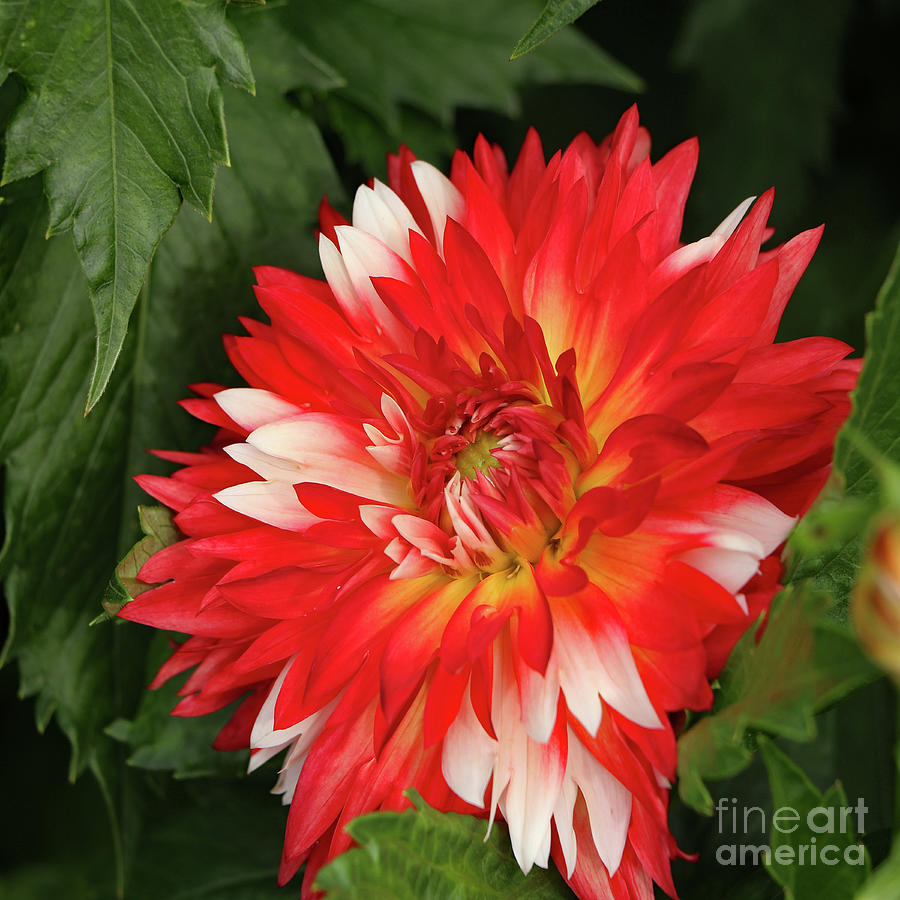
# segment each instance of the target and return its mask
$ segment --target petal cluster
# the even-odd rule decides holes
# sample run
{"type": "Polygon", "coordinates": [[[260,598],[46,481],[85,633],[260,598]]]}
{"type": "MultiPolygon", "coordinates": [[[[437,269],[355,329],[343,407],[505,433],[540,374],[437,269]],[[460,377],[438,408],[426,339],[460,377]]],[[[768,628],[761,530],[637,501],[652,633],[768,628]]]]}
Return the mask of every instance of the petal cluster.
{"type": "Polygon", "coordinates": [[[669,865],[677,849],[667,827],[667,799],[676,764],[673,713],[710,706],[710,684],[737,638],[766,609],[779,579],[778,548],[828,476],[832,446],[859,368],[845,344],[827,337],[773,343],[782,311],[819,240],[818,228],[765,252],[772,193],[741,204],[712,234],[687,245],[680,241],[682,213],[696,164],[697,143],[689,140],[651,164],[648,138],[632,108],[599,146],[584,135],[546,162],[537,134],[531,131],[511,171],[499,149],[479,137],[472,156],[457,152],[449,178],[403,149],[389,160],[389,179],[359,188],[350,223],[323,202],[319,248],[325,282],[266,266],[256,270],[256,296],[269,322],[244,321],[248,335],[225,338],[228,354],[248,387],[197,386],[185,409],[220,428],[213,443],[198,453],[160,453],[181,467],[170,477],[142,476],[143,488],[174,510],[183,539],[149,559],[139,576],[154,587],[123,608],[122,617],[189,635],[162,667],[154,685],[193,667],[175,714],[200,715],[241,700],[217,742],[222,748],[251,747],[251,769],[280,756],[277,792],[290,805],[280,878],[287,881],[306,862],[305,896],[319,867],[351,844],[343,826],[360,813],[405,806],[404,790],[414,786],[433,807],[505,819],[520,867],[557,865],[581,898],[652,898],[654,882],[674,895],[669,865]]]}

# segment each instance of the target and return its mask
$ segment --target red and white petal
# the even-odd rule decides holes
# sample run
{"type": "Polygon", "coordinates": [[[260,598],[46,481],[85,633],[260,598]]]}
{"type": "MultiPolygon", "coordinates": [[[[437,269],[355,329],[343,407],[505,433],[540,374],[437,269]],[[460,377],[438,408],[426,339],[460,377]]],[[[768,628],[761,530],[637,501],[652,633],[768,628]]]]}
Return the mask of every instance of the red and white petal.
{"type": "Polygon", "coordinates": [[[291,486],[303,480],[301,469],[295,462],[265,453],[249,443],[227,445],[223,451],[237,462],[247,467],[267,481],[282,482],[291,486]]]}
{"type": "Polygon", "coordinates": [[[570,732],[569,755],[566,774],[578,786],[587,806],[594,845],[610,876],[614,875],[620,864],[627,839],[631,816],[632,795],[609,771],[600,764],[570,732]]]}
{"type": "MultiPolygon", "coordinates": [[[[577,861],[578,842],[573,823],[575,804],[578,797],[578,786],[572,777],[565,777],[557,798],[557,802],[553,815],[553,820],[566,866],[566,877],[571,877],[577,861]]],[[[569,737],[570,742],[577,739],[570,732],[569,737]]]]}
{"type": "Polygon", "coordinates": [[[740,204],[716,227],[710,235],[690,244],[684,245],[665,258],[652,273],[650,292],[652,296],[657,296],[686,273],[697,266],[710,260],[722,249],[728,239],[739,225],[756,198],[750,196],[740,204]]]}
{"type": "Polygon", "coordinates": [[[509,828],[513,854],[525,874],[535,865],[546,866],[549,852],[547,837],[566,769],[566,737],[561,716],[550,741],[543,743],[532,740],[525,728],[514,675],[510,648],[501,641],[495,646],[492,712],[492,722],[497,738],[497,753],[494,767],[491,809],[499,808],[509,828]]]}
{"type": "Polygon", "coordinates": [[[497,742],[486,733],[473,709],[469,688],[467,688],[458,714],[445,735],[442,747],[442,772],[449,786],[459,797],[476,807],[483,808],[485,804],[485,791],[493,773],[497,752],[497,742]]]}
{"type": "MultiPolygon", "coordinates": [[[[735,596],[759,570],[760,563],[784,541],[796,521],[795,517],[785,515],[773,504],[756,494],[730,485],[717,485],[714,490],[709,504],[697,512],[696,517],[672,524],[670,533],[695,534],[698,546],[679,553],[678,558],[714,579],[735,596]]],[[[737,602],[744,608],[741,597],[736,597],[737,602]]]]}
{"type": "Polygon", "coordinates": [[[410,230],[423,234],[408,208],[391,188],[376,179],[371,187],[363,185],[358,188],[354,200],[352,216],[353,226],[374,236],[407,262],[412,265],[412,259],[409,247],[409,234],[410,230]]]}
{"type": "Polygon", "coordinates": [[[613,624],[590,631],[577,617],[565,615],[560,609],[554,612],[554,658],[558,667],[560,684],[569,708],[591,734],[595,734],[600,724],[602,713],[599,697],[627,718],[644,727],[653,729],[663,727],[638,672],[624,629],[613,624]]]}
{"type": "Polygon", "coordinates": [[[389,247],[377,238],[366,231],[352,226],[337,226],[335,230],[338,240],[338,248],[344,270],[354,293],[373,321],[375,334],[380,338],[389,336],[394,348],[399,348],[405,345],[407,338],[407,331],[384,303],[371,280],[376,277],[386,277],[405,281],[409,279],[410,270],[404,264],[402,259],[389,247]]]}
{"type": "Polygon", "coordinates": [[[214,498],[225,507],[269,525],[291,531],[304,531],[311,525],[319,521],[318,517],[312,515],[303,507],[291,485],[283,482],[258,481],[235,485],[212,494],[214,498]]]}
{"type": "Polygon", "coordinates": [[[364,432],[337,416],[323,413],[310,413],[261,427],[248,436],[247,443],[267,454],[296,463],[299,474],[297,480],[327,485],[342,491],[374,501],[404,506],[409,505],[408,482],[392,473],[388,473],[376,463],[366,451],[364,432]]]}
{"type": "Polygon", "coordinates": [[[434,233],[436,247],[439,254],[443,256],[443,239],[446,222],[449,217],[458,221],[462,218],[465,202],[460,192],[447,177],[432,165],[419,159],[410,164],[413,176],[427,208],[434,233]]]}
{"type": "Polygon", "coordinates": [[[375,323],[362,299],[358,296],[338,248],[324,232],[320,235],[318,247],[321,265],[328,284],[343,313],[352,327],[360,334],[371,339],[377,335],[375,323]]]}
{"type": "Polygon", "coordinates": [[[560,689],[558,668],[553,664],[552,654],[545,673],[538,672],[517,656],[515,669],[519,692],[523,725],[530,738],[539,743],[545,743],[549,741],[557,721],[560,689]]]}
{"type": "Polygon", "coordinates": [[[253,388],[232,388],[217,392],[213,398],[218,405],[231,419],[249,432],[263,425],[294,416],[303,412],[301,408],[270,391],[253,388]]]}

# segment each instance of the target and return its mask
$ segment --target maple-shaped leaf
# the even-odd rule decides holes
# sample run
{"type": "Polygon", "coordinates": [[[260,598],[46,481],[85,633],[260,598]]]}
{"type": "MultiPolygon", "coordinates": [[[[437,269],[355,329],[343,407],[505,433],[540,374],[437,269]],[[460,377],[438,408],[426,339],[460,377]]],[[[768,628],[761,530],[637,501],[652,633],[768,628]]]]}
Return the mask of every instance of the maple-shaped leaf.
{"type": "Polygon", "coordinates": [[[248,61],[236,31],[225,19],[223,0],[25,0],[0,4],[0,77],[15,70],[25,82],[28,93],[7,127],[4,184],[45,170],[45,191],[50,209],[48,235],[71,229],[78,256],[88,279],[97,334],[93,374],[86,402],[89,410],[103,393],[124,341],[128,321],[155,249],[177,214],[182,197],[210,217],[216,163],[228,163],[220,77],[252,92],[254,87],[248,61]]]}
{"type": "Polygon", "coordinates": [[[552,866],[547,870],[536,867],[525,877],[512,855],[505,826],[496,822],[489,832],[486,821],[471,816],[440,812],[432,808],[412,789],[407,792],[415,808],[403,812],[381,811],[355,818],[346,828],[360,847],[342,854],[319,871],[315,888],[326,891],[327,900],[352,900],[363,896],[371,900],[417,900],[424,897],[452,898],[456,900],[565,900],[574,896],[552,866]]]}

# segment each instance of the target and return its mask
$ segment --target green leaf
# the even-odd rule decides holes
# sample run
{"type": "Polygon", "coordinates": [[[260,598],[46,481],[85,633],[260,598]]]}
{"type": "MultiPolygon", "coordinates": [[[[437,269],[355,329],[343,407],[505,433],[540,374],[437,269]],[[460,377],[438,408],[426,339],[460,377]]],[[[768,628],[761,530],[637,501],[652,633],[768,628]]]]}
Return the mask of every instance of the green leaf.
{"type": "Polygon", "coordinates": [[[557,32],[574,21],[600,0],[548,0],[542,12],[516,45],[509,59],[514,60],[530,52],[542,44],[557,32]]]}
{"type": "MultiPolygon", "coordinates": [[[[396,135],[386,129],[382,121],[337,92],[332,92],[325,99],[329,123],[334,130],[340,134],[347,148],[348,157],[359,164],[366,173],[376,173],[383,177],[386,166],[386,154],[395,152],[400,142],[396,135]]],[[[451,131],[436,126],[435,122],[426,115],[408,106],[402,106],[399,111],[399,121],[398,132],[403,135],[402,142],[411,148],[421,158],[438,161],[450,159],[458,143],[451,131]]]]}
{"type": "MultiPolygon", "coordinates": [[[[213,749],[213,742],[234,711],[236,703],[209,715],[198,717],[175,717],[171,713],[179,699],[178,692],[189,676],[185,673],[155,690],[144,692],[133,720],[118,718],[105,729],[106,734],[131,748],[126,762],[131,766],[156,771],[171,771],[176,778],[183,779],[215,775],[233,777],[245,773],[249,756],[247,751],[225,752],[213,749]]],[[[146,676],[150,681],[160,666],[171,654],[171,645],[164,635],[156,634],[147,659],[146,676]]]]}
{"type": "Polygon", "coordinates": [[[152,823],[144,833],[131,867],[131,878],[126,900],[282,900],[292,892],[278,886],[277,879],[285,816],[259,779],[248,779],[245,783],[223,786],[205,782],[200,789],[186,791],[184,797],[165,798],[161,809],[152,810],[152,823]]]}
{"type": "Polygon", "coordinates": [[[296,89],[308,88],[317,93],[323,93],[346,86],[346,80],[334,67],[334,63],[327,61],[311,49],[301,36],[293,34],[286,22],[286,12],[276,8],[243,10],[232,16],[247,44],[259,49],[254,55],[256,69],[269,88],[284,94],[296,89]]]}
{"type": "Polygon", "coordinates": [[[105,619],[115,617],[122,607],[151,586],[137,578],[137,574],[147,560],[161,549],[176,542],[180,536],[174,523],[171,511],[161,506],[138,506],[139,521],[144,535],[119,563],[108,585],[102,601],[105,612],[92,621],[92,626],[105,619]]]}
{"type": "Polygon", "coordinates": [[[227,19],[225,13],[229,0],[183,0],[182,6],[190,18],[198,39],[210,54],[220,75],[231,84],[254,95],[256,89],[254,76],[250,66],[249,57],[236,29],[227,19]]]}
{"type": "Polygon", "coordinates": [[[111,389],[86,420],[74,401],[84,389],[93,344],[85,280],[69,241],[46,238],[38,184],[9,188],[0,215],[0,455],[7,469],[4,505],[6,539],[0,568],[12,621],[3,656],[19,661],[22,696],[36,695],[38,724],[43,729],[55,712],[73,747],[71,776],[85,769],[100,746],[111,743],[102,730],[116,718],[133,719],[144,678],[146,631],[138,627],[88,626],[116,561],[136,539],[134,508],[146,498],[130,480],[134,472],[167,472],[167,463],[146,456],[147,447],[195,447],[210,439],[210,430],[176,407],[189,382],[216,379],[237,381],[226,362],[219,335],[236,327],[239,312],[257,312],[251,289],[253,264],[262,263],[308,268],[315,256],[312,228],[321,193],[339,191],[331,163],[317,128],[261,76],[257,98],[236,92],[228,97],[235,168],[221,171],[217,191],[217,217],[213,225],[192,212],[181,217],[158,253],[111,389]]]}
{"type": "Polygon", "coordinates": [[[33,181],[10,194],[0,210],[0,384],[0,457],[7,467],[4,506],[6,538],[0,562],[10,614],[10,628],[2,658],[19,660],[21,695],[37,695],[37,725],[43,730],[55,711],[73,746],[71,773],[73,777],[89,762],[97,734],[114,715],[115,700],[109,687],[115,656],[111,629],[87,628],[96,611],[96,600],[115,562],[123,471],[119,460],[129,394],[126,383],[119,383],[87,420],[73,401],[85,387],[92,346],[85,282],[69,241],[45,238],[39,187],[33,181]]]}
{"type": "Polygon", "coordinates": [[[879,490],[878,475],[873,464],[879,454],[895,463],[900,463],[900,384],[897,377],[896,361],[897,348],[900,344],[900,245],[893,263],[876,301],[875,309],[866,319],[867,346],[864,366],[853,396],[853,411],[837,440],[835,451],[835,465],[843,475],[847,496],[870,496],[879,490]],[[860,443],[856,435],[864,435],[865,444],[860,443]]]}
{"type": "MultiPolygon", "coordinates": [[[[278,867],[285,817],[258,779],[248,779],[247,783],[222,785],[214,782],[204,782],[202,790],[192,790],[189,785],[165,785],[159,797],[146,797],[143,812],[145,823],[131,857],[131,876],[123,900],[282,900],[291,893],[277,885],[278,867]]],[[[64,838],[42,848],[38,860],[17,864],[0,873],[0,894],[6,900],[107,900],[116,895],[107,884],[109,861],[102,834],[95,833],[80,856],[72,853],[64,838]]],[[[43,809],[54,806],[58,798],[49,796],[43,809]]]]}
{"type": "MultiPolygon", "coordinates": [[[[850,0],[716,0],[692,0],[675,53],[676,63],[694,76],[686,87],[690,131],[699,135],[704,161],[720,160],[723,164],[706,168],[692,190],[692,206],[700,211],[704,228],[711,228],[721,219],[723,204],[736,204],[749,195],[757,195],[774,183],[778,188],[778,210],[798,211],[812,189],[814,174],[824,172],[831,160],[832,130],[840,110],[840,52],[845,23],[852,8],[850,0]],[[815,23],[815,40],[810,39],[811,23],[815,23]]],[[[779,214],[779,226],[786,226],[785,215],[779,214]]]]}
{"type": "MultiPolygon", "coordinates": [[[[318,128],[271,84],[268,65],[261,65],[257,98],[234,92],[227,99],[234,167],[218,173],[215,223],[187,210],[158,251],[110,388],[89,418],[82,417],[76,400],[85,389],[93,343],[85,279],[70,242],[58,237],[46,241],[40,187],[35,180],[10,187],[0,211],[0,455],[5,467],[5,541],[0,568],[12,622],[3,655],[19,664],[21,696],[35,696],[38,727],[45,728],[54,714],[72,745],[70,777],[89,767],[96,775],[117,821],[116,840],[127,863],[140,818],[130,797],[135,772],[120,765],[120,744],[103,730],[115,721],[111,734],[126,739],[133,761],[158,768],[171,766],[184,746],[193,749],[173,767],[182,775],[206,770],[213,723],[187,724],[179,750],[174,734],[185,721],[163,718],[161,706],[172,694],[144,698],[147,628],[114,623],[88,628],[116,560],[136,541],[135,507],[146,498],[132,482],[134,472],[168,472],[169,465],[144,453],[147,447],[195,448],[210,439],[212,430],[177,408],[186,384],[204,379],[238,383],[223,354],[220,333],[237,328],[239,313],[259,314],[251,289],[253,264],[274,264],[309,270],[316,259],[312,225],[322,192],[341,193],[318,128]]],[[[268,870],[260,896],[267,895],[276,875],[268,870]]],[[[275,820],[282,819],[277,806],[262,792],[275,820]]],[[[205,896],[239,896],[217,892],[213,882],[205,896]]],[[[280,837],[271,843],[275,869],[280,837]]],[[[160,889],[153,900],[172,895],[160,889]]]]}
{"type": "MultiPolygon", "coordinates": [[[[54,715],[72,745],[68,775],[72,780],[88,765],[108,791],[105,772],[116,772],[108,763],[110,741],[102,736],[102,729],[141,687],[132,663],[143,658],[146,637],[136,630],[89,628],[100,592],[115,562],[123,474],[119,460],[125,428],[124,411],[130,396],[125,383],[116,385],[87,420],[79,412],[77,398],[85,390],[93,342],[85,281],[69,240],[45,239],[40,187],[34,179],[9,191],[0,213],[0,456],[5,466],[5,538],[0,566],[11,622],[0,658],[18,661],[20,697],[36,696],[36,725],[43,732],[54,715]]],[[[121,854],[106,868],[121,868],[121,854]]]]}
{"type": "Polygon", "coordinates": [[[892,267],[878,295],[875,309],[866,320],[867,346],[865,361],[857,386],[852,395],[853,411],[837,437],[834,463],[837,476],[814,509],[799,525],[788,543],[789,577],[791,581],[807,579],[836,598],[838,616],[845,619],[848,599],[860,565],[860,559],[869,524],[889,498],[883,495],[881,483],[891,465],[900,463],[900,381],[896,376],[896,349],[900,344],[900,251],[899,247],[892,267]]]}
{"type": "Polygon", "coordinates": [[[89,284],[97,335],[93,375],[87,395],[87,409],[93,408],[105,389],[125,339],[128,321],[154,251],[178,212],[182,197],[210,217],[216,163],[229,163],[219,75],[251,91],[254,83],[237,34],[224,19],[223,4],[214,0],[147,0],[138,5],[126,0],[32,0],[20,4],[0,3],[0,43],[4,48],[0,64],[20,74],[29,90],[7,129],[4,184],[45,170],[45,191],[50,205],[49,234],[72,229],[75,246],[89,284]]]}
{"type": "Polygon", "coordinates": [[[865,809],[849,806],[842,787],[836,783],[823,794],[818,791],[805,774],[788,756],[767,740],[760,740],[760,752],[769,775],[774,813],[784,810],[785,814],[779,818],[780,828],[770,819],[771,860],[767,865],[769,873],[784,888],[787,900],[849,900],[867,876],[869,865],[865,848],[855,840],[854,823],[860,821],[859,814],[865,817],[865,809]],[[813,847],[819,863],[813,862],[813,847]]]}
{"type": "Polygon", "coordinates": [[[875,871],[855,896],[855,900],[895,900],[900,894],[900,844],[896,844],[890,855],[875,871]]]}
{"type": "Polygon", "coordinates": [[[569,82],[603,84],[629,91],[641,90],[640,79],[575,30],[565,31],[552,43],[511,66],[508,59],[510,35],[524,31],[534,15],[531,3],[510,4],[504,0],[473,0],[450,5],[442,0],[346,0],[339,4],[291,4],[274,11],[300,41],[334,66],[347,84],[333,95],[378,121],[386,136],[378,152],[354,142],[355,131],[342,132],[350,159],[357,161],[365,150],[368,156],[380,156],[408,139],[403,130],[405,106],[420,111],[449,132],[456,109],[462,105],[516,116],[520,108],[517,88],[526,83],[569,82]],[[392,52],[387,48],[402,48],[402,52],[392,52]]]}
{"type": "Polygon", "coordinates": [[[402,812],[379,812],[356,818],[346,829],[361,847],[346,852],[319,871],[315,887],[326,892],[327,900],[354,900],[362,896],[376,900],[419,900],[423,897],[439,897],[445,900],[488,900],[492,898],[528,898],[534,900],[571,897],[571,893],[555,869],[533,869],[528,876],[523,875],[513,856],[504,826],[495,822],[486,841],[487,823],[482,819],[450,813],[440,813],[428,806],[415,791],[408,791],[409,796],[416,808],[402,812]]]}
{"type": "Polygon", "coordinates": [[[789,538],[786,557],[788,563],[786,577],[789,584],[809,579],[818,587],[827,591],[845,606],[859,566],[860,542],[878,505],[876,497],[845,498],[840,475],[834,474],[814,506],[801,520],[789,538]]]}
{"type": "Polygon", "coordinates": [[[755,629],[750,629],[737,644],[720,678],[720,685],[713,713],[701,719],[680,737],[678,758],[679,792],[684,802],[707,815],[712,813],[712,797],[703,781],[731,777],[746,767],[752,761],[754,746],[753,732],[759,731],[796,740],[808,740],[815,735],[814,713],[879,675],[876,669],[863,655],[848,628],[826,617],[830,603],[826,594],[796,587],[782,592],[773,605],[766,628],[758,643],[755,629]]]}
{"type": "MultiPolygon", "coordinates": [[[[248,10],[235,17],[256,65],[257,97],[232,92],[226,100],[233,164],[217,176],[216,215],[211,225],[190,211],[180,216],[155,257],[141,311],[140,357],[128,374],[134,381],[136,405],[122,459],[127,472],[169,473],[171,466],[144,453],[148,447],[194,448],[209,440],[211,431],[178,409],[176,401],[186,395],[186,384],[201,381],[240,383],[222,353],[221,333],[240,331],[238,315],[261,316],[252,291],[254,265],[276,265],[311,273],[319,266],[314,237],[317,207],[324,193],[339,201],[343,193],[321,134],[310,118],[287,101],[282,92],[282,67],[266,57],[268,29],[243,26],[268,17],[268,10],[248,10]]],[[[147,498],[135,485],[129,484],[123,514],[125,523],[132,523],[134,507],[147,498]]]]}
{"type": "Polygon", "coordinates": [[[5,900],[52,900],[64,896],[69,900],[98,900],[98,883],[96,871],[101,871],[100,861],[92,861],[92,865],[87,865],[84,858],[65,860],[55,859],[51,862],[34,863],[17,867],[12,871],[0,876],[0,887],[5,900]]]}

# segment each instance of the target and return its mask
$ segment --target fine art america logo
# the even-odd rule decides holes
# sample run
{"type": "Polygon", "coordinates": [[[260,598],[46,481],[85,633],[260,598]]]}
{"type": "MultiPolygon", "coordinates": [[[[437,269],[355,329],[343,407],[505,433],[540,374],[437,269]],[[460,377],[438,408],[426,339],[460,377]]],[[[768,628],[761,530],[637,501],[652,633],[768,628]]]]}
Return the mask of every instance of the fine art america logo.
{"type": "Polygon", "coordinates": [[[767,820],[767,813],[758,806],[742,807],[737,804],[737,798],[720,798],[715,805],[718,831],[723,840],[731,839],[733,843],[723,843],[716,849],[716,861],[723,866],[772,865],[819,865],[832,866],[842,863],[861,866],[865,864],[865,849],[863,844],[854,842],[853,835],[865,834],[865,816],[869,809],[860,797],[854,806],[836,807],[816,807],[803,812],[789,806],[778,807],[767,820]],[[799,828],[804,836],[802,844],[789,839],[799,828]],[[768,843],[749,843],[750,835],[763,841],[768,837],[768,843]]]}

